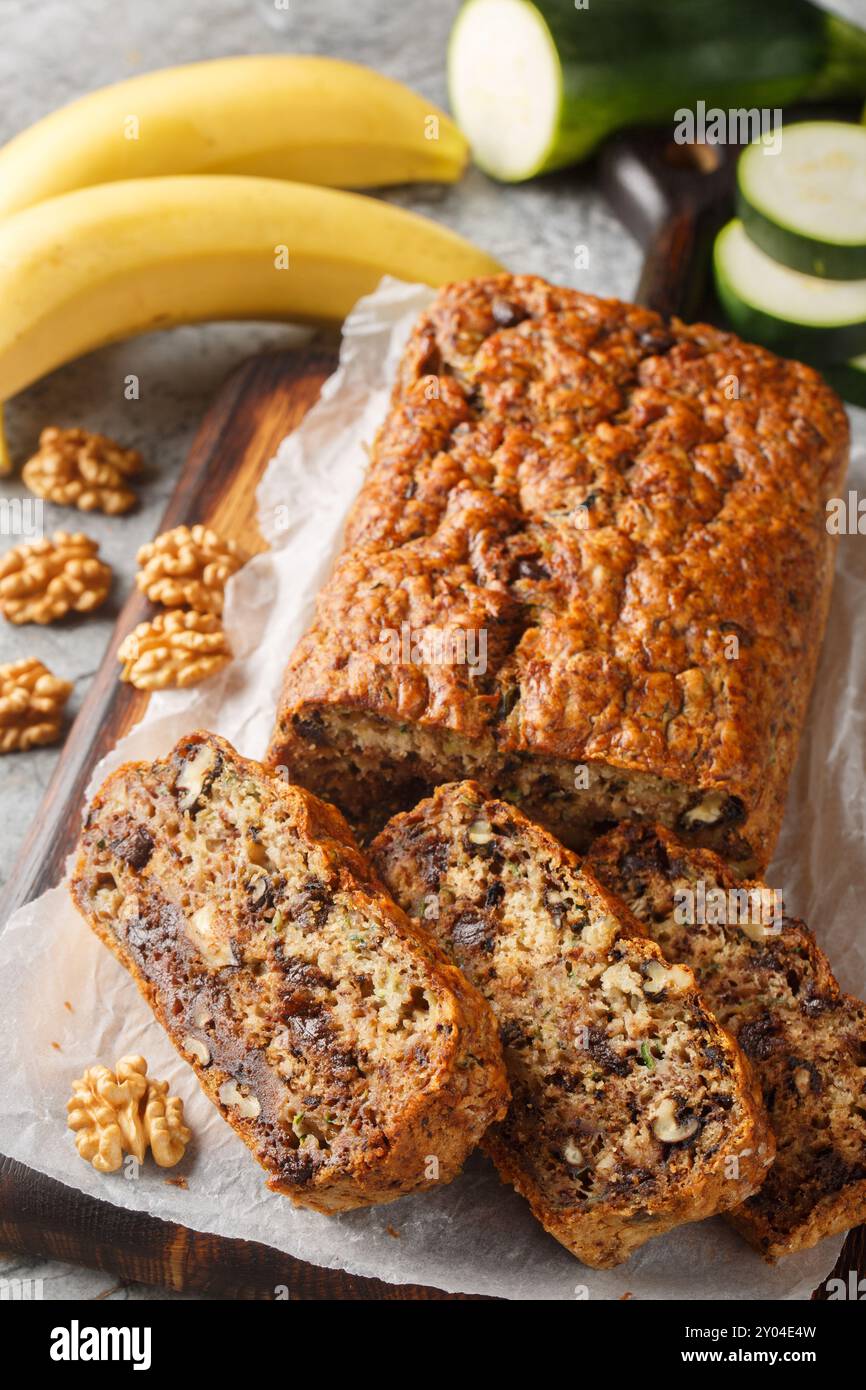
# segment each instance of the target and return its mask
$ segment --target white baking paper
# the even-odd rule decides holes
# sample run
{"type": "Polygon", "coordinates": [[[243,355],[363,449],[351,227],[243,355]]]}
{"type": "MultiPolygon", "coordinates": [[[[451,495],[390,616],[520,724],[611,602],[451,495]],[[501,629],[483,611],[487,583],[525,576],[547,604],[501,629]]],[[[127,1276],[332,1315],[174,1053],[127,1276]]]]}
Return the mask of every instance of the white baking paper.
{"type": "MultiPolygon", "coordinates": [[[[0,1082],[0,1151],[96,1197],[206,1231],[263,1242],[310,1262],[380,1279],[518,1299],[786,1299],[805,1298],[836,1262],[841,1237],[769,1268],[720,1220],[686,1227],[648,1244],[625,1265],[610,1272],[592,1271],[575,1260],[534,1222],[523,1200],[500,1182],[488,1161],[476,1153],[457,1182],[430,1193],[332,1219],[301,1211],[266,1189],[262,1170],[200,1090],[192,1070],[180,1060],[122,968],[87,929],[61,886],[17,912],[0,940],[0,998],[3,1002],[6,1062],[0,1082]],[[189,1187],[180,1189],[148,1161],[134,1179],[99,1175],[78,1157],[64,1118],[71,1080],[90,1064],[138,1051],[183,1099],[195,1140],[172,1177],[184,1177],[189,1187]]],[[[201,726],[217,730],[248,755],[261,756],[267,744],[282,666],[309,619],[312,602],[337,550],[343,520],[362,480],[368,444],[386,409],[389,384],[409,328],[431,291],[387,280],[357,307],[346,323],[340,366],[299,430],[282,444],[260,487],[261,526],[273,549],[252,561],[230,584],[225,618],[237,660],[212,681],[191,691],[164,693],[153,698],[146,718],[98,768],[94,783],[124,759],[162,756],[184,733],[201,726]]],[[[864,692],[866,680],[866,542],[857,535],[843,539],[831,620],[807,736],[793,784],[784,836],[771,881],[786,888],[786,907],[810,920],[848,988],[866,989],[866,945],[859,897],[866,882],[864,692]]],[[[862,458],[851,486],[864,485],[862,458]]]]}

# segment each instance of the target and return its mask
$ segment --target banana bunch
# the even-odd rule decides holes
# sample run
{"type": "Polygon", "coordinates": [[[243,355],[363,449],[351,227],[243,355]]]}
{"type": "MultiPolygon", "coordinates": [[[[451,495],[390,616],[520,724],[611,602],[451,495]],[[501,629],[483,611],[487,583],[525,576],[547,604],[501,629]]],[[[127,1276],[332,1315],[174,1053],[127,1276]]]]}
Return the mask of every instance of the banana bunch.
{"type": "MultiPolygon", "coordinates": [[[[335,187],[355,189],[421,180],[456,181],[468,157],[463,137],[447,116],[408,89],[363,67],[324,58],[285,55],[229,58],[150,73],[91,94],[42,120],[0,151],[0,403],[64,362],[107,342],[178,323],[233,318],[337,321],[386,274],[433,285],[500,269],[491,256],[426,218],[335,187]]],[[[0,427],[0,473],[12,467],[0,427]]]]}

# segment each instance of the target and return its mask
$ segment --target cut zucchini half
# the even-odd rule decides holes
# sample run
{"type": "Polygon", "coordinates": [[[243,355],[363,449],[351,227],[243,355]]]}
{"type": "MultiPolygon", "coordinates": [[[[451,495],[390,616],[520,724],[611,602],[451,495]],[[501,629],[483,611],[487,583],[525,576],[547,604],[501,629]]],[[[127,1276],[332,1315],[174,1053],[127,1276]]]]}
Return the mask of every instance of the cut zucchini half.
{"type": "Polygon", "coordinates": [[[750,240],[740,219],[731,220],[717,235],[714,251],[714,272],[718,296],[734,328],[743,338],[763,344],[787,356],[802,357],[819,362],[840,362],[866,352],[866,280],[828,281],[782,266],[750,240]]]}
{"type": "Polygon", "coordinates": [[[456,19],[447,50],[451,107],[472,148],[476,163],[497,179],[513,183],[587,158],[612,132],[634,125],[663,124],[696,114],[698,104],[748,117],[750,111],[787,106],[798,101],[862,95],[866,89],[866,38],[861,30],[803,0],[533,0],[466,0],[456,19]]]}
{"type": "Polygon", "coordinates": [[[846,402],[862,407],[866,407],[866,353],[845,363],[826,365],[821,368],[822,373],[830,384],[846,402]]]}
{"type": "Polygon", "coordinates": [[[524,0],[472,0],[461,10],[450,37],[448,58],[450,103],[456,120],[470,142],[476,164],[494,177],[505,182],[528,179],[543,168],[557,134],[562,96],[562,74],[559,56],[547,25],[535,5],[524,0]]]}
{"type": "Polygon", "coordinates": [[[737,174],[737,210],[751,239],[765,252],[787,267],[818,277],[847,280],[866,278],[866,129],[858,124],[835,121],[809,121],[782,126],[778,146],[757,142],[746,149],[739,160],[737,174]]]}

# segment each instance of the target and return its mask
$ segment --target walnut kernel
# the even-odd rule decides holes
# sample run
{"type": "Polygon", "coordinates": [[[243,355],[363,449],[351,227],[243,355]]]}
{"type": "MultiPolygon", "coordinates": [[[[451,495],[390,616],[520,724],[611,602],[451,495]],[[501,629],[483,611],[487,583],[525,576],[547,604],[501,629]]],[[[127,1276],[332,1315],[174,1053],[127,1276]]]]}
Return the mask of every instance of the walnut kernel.
{"type": "Polygon", "coordinates": [[[33,623],[46,624],[64,617],[70,612],[90,613],[106,599],[113,576],[110,567],[98,559],[99,544],[82,534],[59,531],[50,538],[12,547],[0,560],[0,613],[15,624],[33,623]]]}
{"type": "Polygon", "coordinates": [[[73,688],[72,683],[53,676],[40,660],[29,658],[0,666],[0,753],[28,750],[33,747],[52,743],[60,737],[64,706],[73,688]]]}
{"type": "Polygon", "coordinates": [[[191,1136],[183,1121],[183,1103],[179,1098],[167,1096],[168,1084],[148,1078],[146,1060],[139,1055],[121,1058],[113,1072],[100,1063],[88,1069],[72,1083],[72,1096],[67,1105],[68,1127],[77,1133],[75,1141],[79,1154],[101,1172],[115,1172],[122,1166],[124,1152],[143,1163],[149,1145],[158,1166],[173,1167],[180,1159],[191,1136]]]}
{"type": "Polygon", "coordinates": [[[90,433],[80,428],[64,429],[49,427],[41,432],[38,452],[24,465],[22,476],[24,483],[37,496],[59,505],[73,506],[85,511],[99,510],[112,515],[127,512],[137,500],[127,481],[140,472],[142,461],[139,451],[124,448],[106,436],[90,433]]]}
{"type": "Polygon", "coordinates": [[[223,539],[214,531],[202,525],[179,526],[161,535],[140,549],[137,558],[141,568],[137,578],[138,586],[152,602],[162,604],[168,608],[187,606],[199,612],[222,613],[225,583],[246,561],[246,557],[234,541],[223,539]]]}
{"type": "Polygon", "coordinates": [[[232,659],[221,621],[217,615],[184,610],[170,610],[136,626],[121,643],[118,654],[123,666],[120,678],[140,689],[152,690],[193,685],[212,675],[232,659]]]}
{"type": "Polygon", "coordinates": [[[144,1131],[154,1159],[158,1166],[166,1168],[175,1166],[182,1158],[192,1133],[183,1122],[183,1103],[180,1097],[168,1097],[168,1082],[149,1081],[144,1112],[144,1131]]]}

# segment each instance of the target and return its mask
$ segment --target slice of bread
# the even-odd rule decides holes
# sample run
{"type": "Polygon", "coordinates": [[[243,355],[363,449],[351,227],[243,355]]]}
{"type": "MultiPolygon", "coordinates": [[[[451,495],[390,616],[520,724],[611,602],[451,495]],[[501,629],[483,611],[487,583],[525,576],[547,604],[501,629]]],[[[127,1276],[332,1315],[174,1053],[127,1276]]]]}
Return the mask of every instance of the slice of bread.
{"type": "Polygon", "coordinates": [[[728,1215],[733,1225],[769,1259],[812,1246],[824,1237],[866,1221],[866,1005],[840,991],[827,959],[803,923],[784,916],[774,895],[761,883],[742,884],[713,852],[687,848],[671,832],[659,827],[624,823],[595,843],[586,861],[594,873],[625,901],[669,959],[692,967],[712,1008],[750,1058],[759,1079],[777,1143],[777,1158],[762,1188],[728,1215]]]}
{"type": "Polygon", "coordinates": [[[452,1179],[489,1124],[505,1112],[507,1088],[495,1021],[485,1000],[387,897],[338,812],[207,733],[192,733],[157,763],[129,763],[107,778],[87,814],[72,886],[73,899],[85,919],[131,974],[179,1051],[193,1066],[203,1088],[271,1176],[269,1185],[302,1206],[329,1213],[389,1200],[452,1179]]]}
{"type": "Polygon", "coordinates": [[[667,965],[656,945],[638,936],[628,912],[578,867],[576,857],[507,802],[486,799],[477,783],[447,784],[410,812],[396,816],[374,842],[370,854],[398,903],[418,917],[490,1002],[498,1018],[513,1097],[506,1120],[489,1131],[483,1143],[502,1175],[522,1193],[545,1228],[588,1265],[616,1265],[652,1236],[739,1203],[759,1186],[772,1159],[773,1143],[747,1062],[707,1009],[688,968],[667,965]]]}

